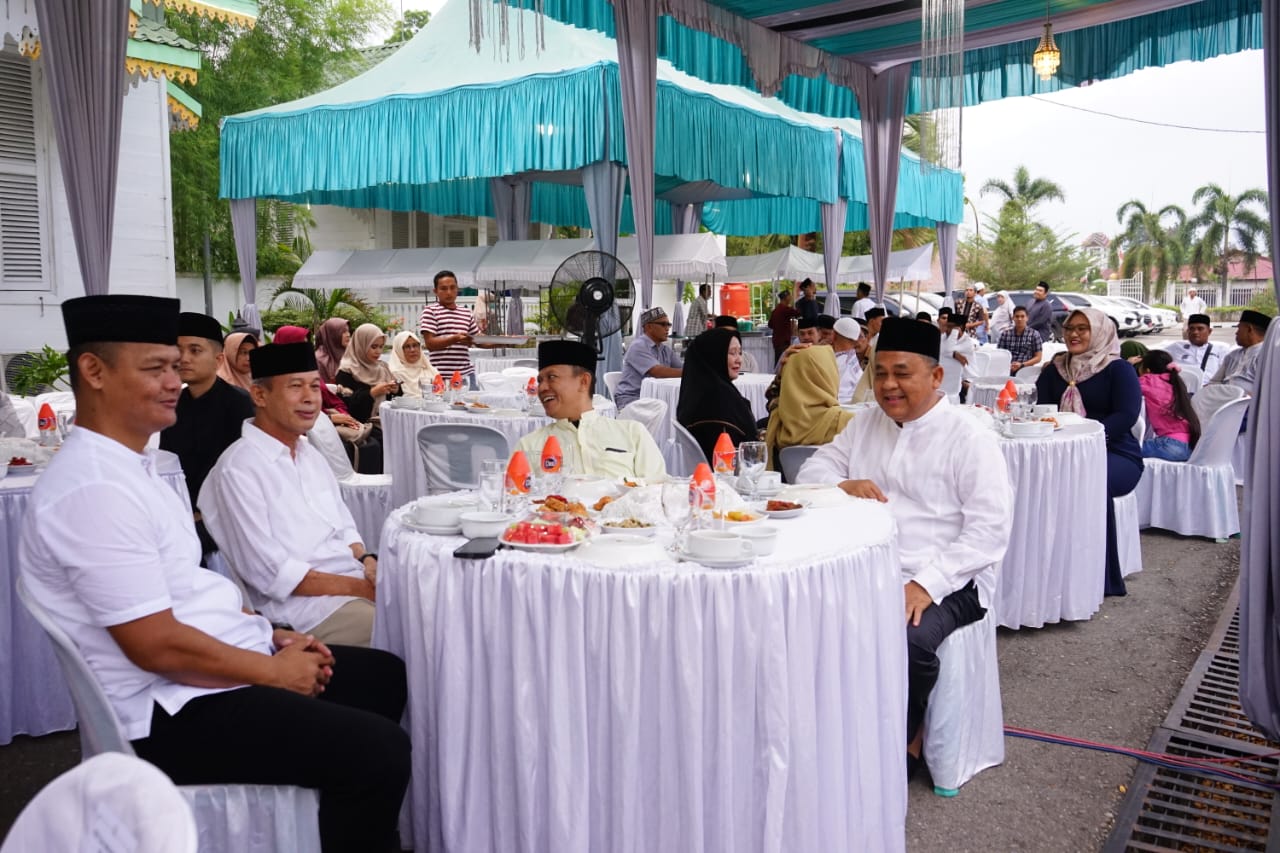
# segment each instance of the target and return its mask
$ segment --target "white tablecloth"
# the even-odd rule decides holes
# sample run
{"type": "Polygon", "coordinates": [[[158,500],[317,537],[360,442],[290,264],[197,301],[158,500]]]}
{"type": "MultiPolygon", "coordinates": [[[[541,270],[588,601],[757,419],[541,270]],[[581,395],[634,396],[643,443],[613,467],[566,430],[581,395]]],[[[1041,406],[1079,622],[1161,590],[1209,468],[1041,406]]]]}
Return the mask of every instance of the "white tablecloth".
{"type": "MultiPolygon", "coordinates": [[[[765,392],[775,376],[771,373],[743,373],[733,382],[739,391],[748,401],[757,420],[763,418],[767,415],[765,392]]],[[[673,420],[676,415],[681,380],[677,378],[643,378],[639,396],[661,399],[667,403],[673,420]]]]}
{"type": "MultiPolygon", "coordinates": [[[[498,429],[506,436],[513,448],[519,439],[551,422],[550,418],[540,415],[497,415],[481,413],[449,411],[438,413],[409,409],[399,409],[385,402],[380,409],[383,436],[384,472],[392,475],[391,506],[396,507],[427,493],[426,471],[423,467],[417,444],[417,431],[428,424],[448,423],[480,424],[498,429]]],[[[600,398],[597,402],[596,412],[612,418],[617,412],[613,402],[600,398]]]]}
{"type": "Polygon", "coordinates": [[[1106,467],[1105,437],[1100,422],[1066,426],[1046,439],[1000,439],[1001,449],[1007,463],[1014,496],[1014,514],[1008,551],[999,569],[995,607],[1000,625],[1010,628],[1035,627],[1064,620],[1088,620],[1099,608],[1103,599],[1105,558],[1106,467]]]}
{"type": "MultiPolygon", "coordinates": [[[[74,728],[76,719],[71,699],[52,647],[39,625],[31,618],[17,597],[16,584],[19,569],[18,548],[23,519],[32,489],[38,479],[37,475],[11,475],[0,481],[0,577],[0,642],[4,643],[0,657],[0,745],[8,744],[16,734],[38,735],[74,728]]],[[[184,477],[175,455],[161,450],[158,471],[189,506],[189,498],[184,477]]]]}
{"type": "Polygon", "coordinates": [[[744,353],[750,353],[755,359],[758,370],[764,372],[772,370],[775,361],[771,334],[742,333],[741,338],[744,353]]]}
{"type": "Polygon", "coordinates": [[[778,552],[746,570],[714,571],[668,561],[633,569],[599,569],[569,555],[547,556],[504,550],[484,562],[453,559],[462,537],[432,537],[407,530],[394,511],[383,532],[374,644],[403,656],[409,677],[408,727],[414,746],[410,806],[414,848],[420,851],[704,851],[903,851],[905,844],[905,652],[902,586],[891,519],[878,504],[852,503],[782,522],[778,552]]]}

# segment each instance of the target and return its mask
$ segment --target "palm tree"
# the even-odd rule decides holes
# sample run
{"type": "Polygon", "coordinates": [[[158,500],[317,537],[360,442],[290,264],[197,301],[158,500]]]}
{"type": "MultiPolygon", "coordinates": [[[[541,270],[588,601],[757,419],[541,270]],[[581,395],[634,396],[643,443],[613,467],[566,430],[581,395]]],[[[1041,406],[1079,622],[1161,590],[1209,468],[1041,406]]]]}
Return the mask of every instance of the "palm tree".
{"type": "Polygon", "coordinates": [[[362,322],[374,322],[382,326],[375,306],[349,289],[339,288],[329,291],[293,287],[292,283],[283,283],[273,293],[267,310],[288,309],[295,315],[289,318],[289,322],[307,326],[314,335],[325,321],[333,317],[342,317],[350,321],[362,322]]]}
{"type": "Polygon", "coordinates": [[[1032,178],[1025,166],[1019,165],[1015,171],[1012,185],[1000,179],[990,179],[980,188],[980,195],[995,193],[1004,197],[1004,207],[1019,210],[1025,220],[1034,208],[1047,201],[1065,201],[1065,196],[1062,189],[1057,183],[1045,178],[1032,178]]]}
{"type": "Polygon", "coordinates": [[[1137,270],[1142,270],[1148,280],[1147,296],[1161,292],[1165,282],[1181,268],[1186,256],[1186,213],[1176,205],[1168,205],[1157,211],[1148,209],[1139,200],[1130,200],[1117,209],[1117,219],[1125,230],[1110,243],[1110,263],[1112,267],[1120,267],[1122,277],[1131,278],[1137,270]],[[1118,258],[1123,250],[1123,264],[1118,258]]]}
{"type": "Polygon", "coordinates": [[[1233,197],[1216,184],[1211,183],[1196,189],[1191,202],[1202,207],[1188,223],[1188,228],[1199,234],[1191,248],[1191,263],[1198,277],[1202,268],[1209,265],[1220,274],[1224,292],[1228,283],[1230,259],[1239,255],[1248,271],[1254,267],[1263,250],[1270,247],[1269,201],[1266,191],[1259,189],[1249,189],[1233,197]],[[1260,205],[1264,211],[1260,214],[1253,208],[1253,204],[1260,205]]]}

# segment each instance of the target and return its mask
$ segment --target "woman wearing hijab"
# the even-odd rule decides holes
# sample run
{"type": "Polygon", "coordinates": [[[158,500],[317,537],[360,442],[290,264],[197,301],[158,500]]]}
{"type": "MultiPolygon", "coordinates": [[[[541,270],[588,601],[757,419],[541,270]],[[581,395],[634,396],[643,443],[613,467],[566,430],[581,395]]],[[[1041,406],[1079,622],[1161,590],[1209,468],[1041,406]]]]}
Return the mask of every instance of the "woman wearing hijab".
{"type": "Polygon", "coordinates": [[[371,422],[382,402],[391,397],[397,396],[399,384],[392,374],[388,365],[379,360],[385,344],[385,334],[375,324],[365,323],[356,329],[346,353],[341,360],[335,383],[350,392],[346,397],[347,408],[352,416],[365,423],[371,422]]]}
{"type": "Polygon", "coordinates": [[[402,331],[395,336],[392,346],[393,350],[389,361],[390,371],[394,378],[401,383],[401,390],[404,395],[412,397],[423,397],[423,384],[429,386],[439,373],[424,354],[422,340],[412,331],[402,331]]]}
{"type": "Polygon", "coordinates": [[[992,331],[991,337],[997,341],[1001,333],[1013,327],[1013,312],[1015,305],[1012,298],[1006,292],[1002,291],[996,294],[997,306],[992,313],[990,322],[992,331]]]}
{"type": "Polygon", "coordinates": [[[794,353],[782,370],[778,404],[769,419],[766,438],[769,449],[771,470],[779,470],[779,450],[790,446],[827,444],[839,433],[853,416],[851,412],[843,410],[838,403],[839,376],[834,355],[830,347],[816,346],[794,353]]]}
{"type": "Polygon", "coordinates": [[[755,418],[749,403],[732,383],[741,371],[742,360],[740,334],[735,330],[720,328],[709,330],[698,336],[686,350],[677,408],[677,419],[697,440],[708,462],[712,460],[713,449],[721,433],[727,432],[735,447],[741,442],[756,440],[758,435],[755,418]]]}
{"type": "Polygon", "coordinates": [[[224,358],[216,372],[219,377],[230,384],[248,392],[252,386],[252,378],[249,362],[249,352],[258,347],[258,339],[252,333],[241,333],[229,334],[225,339],[223,348],[224,358]]]}
{"type": "Polygon", "coordinates": [[[343,358],[352,339],[348,323],[344,318],[334,317],[325,321],[317,332],[316,361],[323,382],[327,384],[336,384],[336,378],[343,358]]]}
{"type": "Polygon", "coordinates": [[[1107,450],[1107,544],[1105,594],[1125,595],[1125,585],[1120,572],[1113,499],[1128,494],[1136,487],[1143,469],[1141,447],[1131,431],[1139,416],[1142,394],[1135,369],[1122,359],[1115,325],[1109,317],[1096,308],[1082,308],[1072,312],[1062,327],[1067,351],[1054,356],[1051,366],[1042,371],[1037,382],[1038,400],[1102,423],[1105,431],[1107,450]]]}

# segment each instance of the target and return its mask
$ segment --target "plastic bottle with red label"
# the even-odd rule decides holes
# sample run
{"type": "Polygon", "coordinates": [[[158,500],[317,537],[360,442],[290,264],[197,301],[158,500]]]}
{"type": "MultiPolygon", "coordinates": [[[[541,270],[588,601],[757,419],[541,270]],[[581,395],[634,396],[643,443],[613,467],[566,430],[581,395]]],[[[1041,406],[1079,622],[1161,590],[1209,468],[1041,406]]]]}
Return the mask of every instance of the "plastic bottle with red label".
{"type": "Polygon", "coordinates": [[[735,467],[736,449],[726,431],[722,431],[718,438],[713,450],[714,469],[716,474],[729,476],[734,473],[735,467]]]}
{"type": "Polygon", "coordinates": [[[708,463],[703,462],[697,465],[690,481],[690,504],[696,515],[699,511],[714,509],[716,493],[715,479],[708,463]]]}
{"type": "Polygon", "coordinates": [[[62,442],[58,426],[57,416],[50,404],[46,402],[41,405],[38,414],[39,445],[46,447],[56,447],[62,442]]]}

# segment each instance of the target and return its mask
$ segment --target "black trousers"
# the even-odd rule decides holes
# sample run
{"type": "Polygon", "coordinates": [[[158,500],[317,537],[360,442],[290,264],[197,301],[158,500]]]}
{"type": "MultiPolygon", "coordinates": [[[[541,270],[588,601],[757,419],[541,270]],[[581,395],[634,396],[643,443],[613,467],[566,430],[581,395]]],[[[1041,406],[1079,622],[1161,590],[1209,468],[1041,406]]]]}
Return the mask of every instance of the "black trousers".
{"type": "Polygon", "coordinates": [[[937,681],[940,667],[936,650],[948,636],[957,629],[982,619],[987,611],[980,604],[975,582],[970,581],[967,585],[926,609],[921,616],[919,626],[907,625],[908,661],[907,737],[908,744],[914,739],[923,723],[930,695],[937,681]]]}
{"type": "Polygon", "coordinates": [[[397,849],[397,819],[410,774],[410,745],[408,735],[398,724],[406,702],[405,668],[400,658],[380,650],[340,646],[332,647],[335,659],[333,678],[319,699],[277,688],[251,686],[192,699],[173,717],[156,704],[148,737],[132,742],[138,755],[163,770],[177,784],[273,784],[316,788],[320,791],[319,828],[324,852],[381,853],[397,849]]]}

